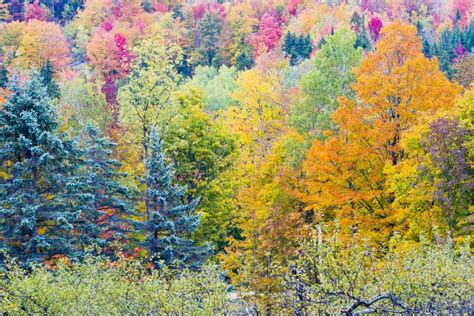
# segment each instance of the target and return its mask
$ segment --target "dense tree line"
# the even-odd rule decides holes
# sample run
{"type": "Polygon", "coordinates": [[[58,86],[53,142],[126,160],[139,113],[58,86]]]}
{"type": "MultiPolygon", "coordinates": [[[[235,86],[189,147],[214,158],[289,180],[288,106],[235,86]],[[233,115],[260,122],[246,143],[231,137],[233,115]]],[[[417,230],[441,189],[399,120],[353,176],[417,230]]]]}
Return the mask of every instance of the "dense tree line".
{"type": "Polygon", "coordinates": [[[1,297],[8,297],[0,313],[62,312],[61,300],[71,302],[71,311],[84,312],[79,301],[96,293],[98,298],[90,302],[91,312],[170,313],[225,311],[308,314],[317,313],[472,313],[472,261],[468,257],[472,247],[474,186],[473,95],[474,66],[472,5],[469,0],[367,1],[272,0],[216,1],[127,0],[45,1],[0,0],[0,183],[1,297]],[[82,277],[87,281],[74,299],[57,290],[63,286],[70,290],[82,277]],[[151,296],[134,305],[135,293],[152,290],[151,296]],[[204,298],[196,289],[203,286],[211,296],[204,298]],[[202,276],[211,283],[204,286],[196,280],[202,276]],[[30,288],[33,281],[40,285],[37,291],[30,288]],[[102,301],[109,293],[112,298],[109,304],[102,301]],[[182,306],[182,311],[173,310],[173,303],[182,306]],[[50,284],[53,295],[44,294],[50,284]],[[96,285],[105,289],[97,295],[96,285]]]}

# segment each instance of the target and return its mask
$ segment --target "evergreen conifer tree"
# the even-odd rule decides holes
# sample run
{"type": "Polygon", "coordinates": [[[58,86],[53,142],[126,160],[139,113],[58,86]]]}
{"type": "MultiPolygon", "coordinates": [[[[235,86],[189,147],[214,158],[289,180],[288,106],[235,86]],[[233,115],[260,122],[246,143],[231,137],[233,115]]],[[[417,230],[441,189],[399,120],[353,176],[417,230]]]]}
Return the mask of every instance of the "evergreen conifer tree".
{"type": "Polygon", "coordinates": [[[190,238],[191,233],[195,231],[199,223],[199,214],[194,214],[200,199],[193,199],[189,203],[184,202],[186,188],[173,183],[174,172],[172,164],[168,163],[162,149],[162,144],[157,135],[156,130],[152,130],[149,147],[150,151],[149,158],[145,161],[146,173],[145,181],[146,185],[145,197],[148,201],[147,220],[146,226],[147,236],[145,243],[149,251],[149,255],[155,267],[159,267],[161,262],[167,265],[176,264],[180,266],[187,266],[193,268],[200,266],[210,251],[209,246],[196,246],[190,238]]]}
{"type": "Polygon", "coordinates": [[[302,55],[304,59],[309,58],[313,49],[311,41],[309,34],[305,37],[301,36],[303,44],[303,48],[302,55]]]}
{"type": "Polygon", "coordinates": [[[130,202],[132,197],[130,190],[119,182],[125,175],[117,171],[122,164],[113,158],[113,149],[115,145],[107,137],[103,137],[98,129],[88,124],[83,141],[84,153],[84,163],[81,174],[76,182],[76,191],[88,196],[84,201],[87,205],[82,213],[75,226],[75,240],[82,251],[87,245],[95,245],[106,251],[110,251],[113,241],[124,241],[126,233],[130,231],[134,223],[130,218],[132,214],[130,202]]]}
{"type": "Polygon", "coordinates": [[[245,43],[244,39],[242,39],[241,46],[241,51],[237,57],[236,60],[236,66],[237,70],[244,70],[248,69],[252,67],[254,63],[253,59],[253,55],[251,46],[245,43]]]}
{"type": "Polygon", "coordinates": [[[302,61],[310,56],[312,49],[311,41],[308,34],[306,37],[302,35],[298,36],[294,34],[289,32],[284,36],[283,49],[286,55],[290,57],[290,64],[295,65],[302,61]]]}
{"type": "Polygon", "coordinates": [[[219,14],[212,12],[206,12],[199,22],[198,27],[201,35],[200,40],[200,46],[198,50],[200,57],[200,63],[207,66],[217,66],[217,69],[220,65],[218,52],[219,50],[218,46],[219,38],[221,33],[223,21],[219,14]]]}
{"type": "Polygon", "coordinates": [[[323,44],[324,46],[327,42],[325,38],[326,37],[321,37],[320,41],[319,41],[317,46],[320,50],[323,46],[323,44]]]}
{"type": "Polygon", "coordinates": [[[40,73],[42,80],[43,85],[46,86],[47,92],[50,98],[55,98],[59,97],[60,93],[59,91],[59,87],[55,81],[54,78],[54,70],[52,65],[50,61],[48,60],[44,66],[40,68],[40,73]]]}
{"type": "Polygon", "coordinates": [[[6,88],[8,81],[8,73],[7,69],[3,66],[0,66],[0,88],[6,88]]]}
{"type": "Polygon", "coordinates": [[[31,72],[29,80],[22,85],[14,80],[9,87],[11,93],[0,114],[0,160],[4,173],[0,179],[0,217],[2,244],[12,256],[18,257],[24,264],[59,254],[74,257],[75,253],[71,241],[72,226],[82,210],[79,201],[82,196],[68,189],[74,180],[72,176],[77,167],[79,151],[75,142],[65,140],[57,131],[58,124],[41,77],[37,72],[31,72]]]}
{"type": "Polygon", "coordinates": [[[286,54],[287,55],[292,55],[293,51],[292,52],[295,40],[295,36],[290,32],[287,32],[285,35],[283,42],[283,50],[286,54]]]}
{"type": "Polygon", "coordinates": [[[355,45],[356,48],[360,47],[364,50],[370,50],[372,49],[372,45],[371,44],[368,36],[367,31],[365,24],[365,18],[363,15],[361,25],[361,31],[357,36],[356,40],[355,45]]]}
{"type": "Polygon", "coordinates": [[[362,20],[360,16],[357,12],[354,12],[351,18],[351,22],[350,20],[352,30],[357,34],[360,32],[361,28],[362,20]]]}

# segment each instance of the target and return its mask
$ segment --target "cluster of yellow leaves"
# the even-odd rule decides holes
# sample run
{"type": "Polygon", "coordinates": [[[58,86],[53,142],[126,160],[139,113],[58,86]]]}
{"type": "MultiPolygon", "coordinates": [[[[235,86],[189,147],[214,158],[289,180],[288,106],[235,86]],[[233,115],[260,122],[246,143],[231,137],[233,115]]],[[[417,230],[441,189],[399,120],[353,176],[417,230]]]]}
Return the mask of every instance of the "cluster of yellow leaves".
{"type": "Polygon", "coordinates": [[[0,107],[4,107],[3,106],[7,100],[8,97],[10,93],[11,92],[7,89],[0,88],[0,107]]]}
{"type": "MultiPolygon", "coordinates": [[[[461,98],[457,100],[455,106],[449,109],[439,111],[434,114],[420,116],[419,123],[404,132],[400,144],[406,154],[406,158],[396,166],[386,165],[384,172],[387,177],[386,189],[394,198],[392,206],[399,222],[404,223],[403,229],[407,238],[418,239],[420,235],[424,235],[428,238],[433,238],[436,234],[442,234],[446,227],[446,220],[442,211],[433,201],[434,187],[432,182],[419,176],[420,168],[430,169],[430,155],[423,150],[421,143],[422,138],[429,130],[430,123],[440,118],[448,118],[459,120],[461,126],[468,131],[474,131],[474,113],[473,109],[474,99],[474,87],[470,87],[461,98]]],[[[459,222],[459,229],[467,225],[467,230],[461,231],[455,235],[456,239],[463,240],[466,235],[472,234],[471,224],[474,216],[470,215],[459,222]]],[[[468,158],[472,168],[474,155],[474,138],[471,133],[465,144],[469,156],[468,158]]],[[[469,213],[474,215],[474,210],[471,205],[469,213]]]]}
{"type": "Polygon", "coordinates": [[[237,239],[231,238],[226,255],[222,256],[223,264],[231,277],[234,284],[262,293],[269,294],[274,292],[279,282],[271,276],[277,267],[281,268],[295,250],[299,239],[306,232],[304,214],[301,204],[293,195],[298,175],[289,163],[287,144],[302,142],[304,138],[299,135],[285,123],[288,109],[282,81],[281,65],[264,55],[256,68],[241,73],[237,79],[237,89],[232,96],[238,103],[238,107],[232,107],[222,114],[221,119],[239,136],[241,148],[240,156],[235,167],[235,182],[237,186],[236,203],[239,211],[238,218],[241,238],[237,239]]]}
{"type": "Polygon", "coordinates": [[[237,58],[240,54],[243,40],[254,31],[259,21],[255,17],[255,12],[253,6],[247,2],[243,2],[231,7],[226,19],[227,23],[226,25],[229,29],[228,31],[231,35],[229,39],[230,43],[227,44],[228,49],[223,49],[222,51],[230,61],[234,64],[237,62],[237,58]]]}
{"type": "Polygon", "coordinates": [[[60,27],[54,23],[34,19],[28,22],[16,22],[0,25],[0,47],[4,53],[4,63],[9,67],[13,67],[20,70],[34,67],[38,68],[45,65],[48,60],[56,70],[62,70],[67,69],[69,62],[69,48],[65,37],[60,27]]]}

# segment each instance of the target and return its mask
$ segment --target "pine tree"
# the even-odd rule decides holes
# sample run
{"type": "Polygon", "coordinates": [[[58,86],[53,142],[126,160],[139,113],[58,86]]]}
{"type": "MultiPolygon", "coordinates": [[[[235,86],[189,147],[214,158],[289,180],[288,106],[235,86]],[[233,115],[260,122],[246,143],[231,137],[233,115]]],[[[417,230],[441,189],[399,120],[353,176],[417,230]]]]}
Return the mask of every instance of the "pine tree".
{"type": "Polygon", "coordinates": [[[8,81],[8,71],[4,66],[0,66],[0,88],[6,88],[8,81]]]}
{"type": "Polygon", "coordinates": [[[428,40],[429,39],[423,38],[422,42],[423,48],[422,50],[424,55],[428,58],[431,58],[433,55],[431,51],[431,46],[428,40]]]}
{"type": "Polygon", "coordinates": [[[207,66],[220,66],[219,62],[218,47],[219,37],[221,33],[223,21],[219,14],[212,12],[207,12],[199,22],[198,26],[201,37],[200,42],[201,40],[200,46],[198,50],[200,57],[200,63],[207,66]]]}
{"type": "Polygon", "coordinates": [[[355,48],[361,47],[364,50],[371,50],[372,48],[369,37],[368,38],[367,30],[365,26],[365,18],[363,15],[361,25],[361,31],[358,35],[355,44],[355,48]]]}
{"type": "Polygon", "coordinates": [[[173,183],[174,172],[172,164],[168,163],[162,149],[162,144],[157,135],[156,130],[153,130],[150,137],[150,157],[145,161],[146,173],[145,181],[146,185],[145,198],[148,202],[146,230],[148,235],[145,242],[149,252],[150,258],[157,269],[162,262],[167,265],[176,264],[180,266],[188,266],[192,268],[200,266],[203,262],[210,249],[207,245],[203,246],[196,246],[190,238],[191,233],[197,229],[200,215],[194,214],[200,199],[192,199],[189,203],[184,202],[186,188],[173,183]]]}
{"type": "Polygon", "coordinates": [[[472,52],[474,48],[474,18],[470,23],[469,25],[464,31],[462,35],[462,45],[470,52],[472,52]]]}
{"type": "Polygon", "coordinates": [[[0,114],[0,159],[4,173],[0,181],[0,216],[2,244],[12,256],[17,257],[24,263],[45,259],[53,255],[62,254],[74,257],[75,253],[71,243],[71,235],[72,225],[82,211],[77,193],[69,190],[74,180],[71,176],[77,167],[79,153],[76,143],[65,139],[57,131],[58,125],[45,87],[42,83],[42,77],[36,72],[31,72],[29,80],[22,85],[15,81],[10,84],[9,89],[11,93],[0,114]]]}
{"type": "Polygon", "coordinates": [[[430,58],[432,57],[431,48],[430,42],[429,41],[425,34],[423,27],[420,21],[419,20],[416,24],[417,31],[417,35],[422,38],[422,42],[423,48],[422,50],[425,57],[430,58]]]}
{"type": "Polygon", "coordinates": [[[324,46],[327,42],[325,38],[326,37],[321,37],[321,38],[318,43],[317,47],[320,49],[324,46]]]}
{"type": "Polygon", "coordinates": [[[360,32],[362,23],[362,20],[360,16],[357,12],[354,12],[351,18],[350,25],[351,23],[351,29],[357,34],[360,32]]]}
{"type": "Polygon", "coordinates": [[[41,75],[43,85],[45,85],[47,89],[47,92],[50,98],[55,98],[59,97],[60,93],[59,91],[59,87],[55,81],[54,78],[54,70],[52,65],[50,61],[48,60],[44,66],[40,68],[40,77],[41,75]]]}
{"type": "Polygon", "coordinates": [[[286,55],[290,57],[290,64],[295,65],[305,59],[309,57],[312,50],[311,39],[310,41],[309,35],[305,37],[304,35],[297,36],[294,34],[289,32],[284,36],[283,50],[286,55]]]}
{"type": "Polygon", "coordinates": [[[446,29],[441,33],[439,40],[429,47],[429,43],[423,42],[423,51],[426,57],[436,56],[438,58],[440,65],[440,69],[451,79],[454,73],[453,64],[459,60],[458,52],[458,48],[461,47],[467,52],[471,52],[474,47],[474,22],[471,22],[467,28],[461,30],[457,25],[452,29],[454,30],[446,29]]]}
{"type": "Polygon", "coordinates": [[[309,34],[304,38],[304,47],[303,54],[304,58],[309,58],[313,49],[311,41],[309,34]]]}
{"type": "Polygon", "coordinates": [[[293,54],[293,49],[295,42],[295,37],[292,33],[288,32],[285,35],[283,42],[283,50],[286,54],[288,56],[292,56],[293,54]]]}
{"type": "Polygon", "coordinates": [[[252,47],[249,45],[245,43],[244,39],[242,39],[240,52],[237,57],[236,60],[236,66],[237,70],[244,70],[248,69],[252,67],[254,63],[253,56],[252,47]]]}
{"type": "Polygon", "coordinates": [[[75,225],[75,235],[78,246],[82,250],[89,245],[95,245],[106,251],[110,250],[114,241],[119,242],[123,241],[130,230],[135,223],[129,218],[132,214],[130,202],[132,197],[130,190],[119,182],[125,175],[116,171],[122,164],[113,158],[113,149],[115,145],[107,138],[102,136],[99,130],[88,124],[83,142],[85,160],[81,175],[78,178],[76,191],[88,196],[86,202],[87,206],[75,225]]]}
{"type": "Polygon", "coordinates": [[[461,19],[461,13],[459,9],[457,9],[455,13],[455,18],[454,25],[457,26],[461,19]]]}

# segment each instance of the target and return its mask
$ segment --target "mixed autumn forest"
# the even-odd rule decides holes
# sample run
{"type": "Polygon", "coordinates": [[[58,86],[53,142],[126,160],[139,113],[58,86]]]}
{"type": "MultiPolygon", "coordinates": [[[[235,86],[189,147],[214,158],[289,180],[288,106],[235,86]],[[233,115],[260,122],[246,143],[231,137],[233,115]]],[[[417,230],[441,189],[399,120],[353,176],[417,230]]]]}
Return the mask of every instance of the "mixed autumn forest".
{"type": "Polygon", "coordinates": [[[465,0],[0,0],[0,313],[7,315],[49,314],[246,315],[387,314],[474,314],[474,167],[474,1],[465,0]]]}

